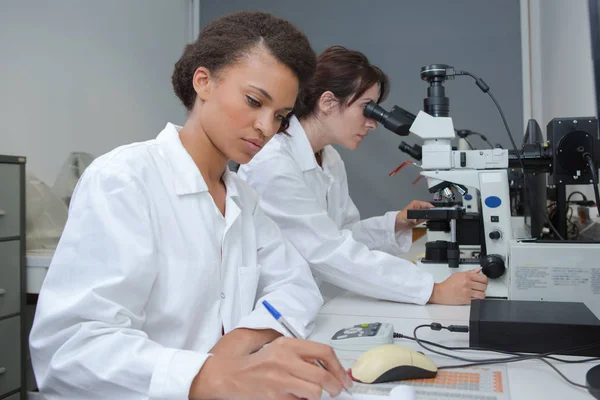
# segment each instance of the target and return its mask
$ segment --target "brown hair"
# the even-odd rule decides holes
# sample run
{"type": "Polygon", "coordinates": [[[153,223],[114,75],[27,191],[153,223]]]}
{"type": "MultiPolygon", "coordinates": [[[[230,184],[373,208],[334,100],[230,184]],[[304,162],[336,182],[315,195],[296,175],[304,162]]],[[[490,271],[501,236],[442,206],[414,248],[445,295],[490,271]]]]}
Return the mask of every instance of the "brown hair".
{"type": "Polygon", "coordinates": [[[363,53],[347,49],[341,46],[333,46],[326,49],[317,59],[317,68],[315,73],[307,84],[301,89],[294,108],[294,114],[299,118],[306,116],[314,112],[320,98],[324,92],[331,91],[342,104],[349,106],[375,84],[379,83],[380,89],[377,103],[383,101],[388,94],[389,80],[382,70],[370,63],[368,59],[363,53]]]}
{"type": "MultiPolygon", "coordinates": [[[[175,65],[172,77],[172,83],[175,93],[188,110],[192,109],[196,98],[196,94],[192,82],[194,73],[198,67],[202,66],[208,69],[211,73],[216,74],[222,69],[237,62],[249,52],[255,45],[262,45],[279,61],[291,69],[298,79],[300,86],[309,79],[316,69],[316,56],[306,36],[288,21],[266,13],[259,12],[241,11],[215,19],[204,27],[195,42],[186,46],[183,55],[175,65]]],[[[281,129],[286,129],[287,121],[283,121],[281,129]]]]}

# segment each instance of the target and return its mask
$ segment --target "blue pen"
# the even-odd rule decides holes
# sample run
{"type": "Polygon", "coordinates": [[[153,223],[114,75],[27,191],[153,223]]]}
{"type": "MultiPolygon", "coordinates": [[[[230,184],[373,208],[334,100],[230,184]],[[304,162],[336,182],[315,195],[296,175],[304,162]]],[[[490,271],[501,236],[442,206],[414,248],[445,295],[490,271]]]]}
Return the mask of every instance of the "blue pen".
{"type": "MultiPolygon", "coordinates": [[[[294,327],[267,301],[263,300],[263,304],[265,307],[274,318],[289,332],[292,337],[299,339],[305,339],[300,333],[296,331],[294,327]]],[[[327,370],[323,364],[319,360],[315,360],[316,364],[322,368],[327,370]]],[[[352,397],[352,395],[347,388],[343,389],[352,397]]]]}

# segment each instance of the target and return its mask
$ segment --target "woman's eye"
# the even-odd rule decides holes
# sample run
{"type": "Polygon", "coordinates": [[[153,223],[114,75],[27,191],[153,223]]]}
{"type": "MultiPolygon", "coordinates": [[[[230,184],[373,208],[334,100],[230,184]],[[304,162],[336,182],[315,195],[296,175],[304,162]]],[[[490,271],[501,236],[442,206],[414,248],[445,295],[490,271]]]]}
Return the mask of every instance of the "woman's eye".
{"type": "Polygon", "coordinates": [[[253,98],[249,96],[246,96],[248,102],[250,106],[255,107],[259,107],[261,105],[260,102],[259,102],[253,98]]]}
{"type": "Polygon", "coordinates": [[[275,118],[280,121],[284,121],[286,118],[287,117],[280,114],[275,114],[275,118]]]}

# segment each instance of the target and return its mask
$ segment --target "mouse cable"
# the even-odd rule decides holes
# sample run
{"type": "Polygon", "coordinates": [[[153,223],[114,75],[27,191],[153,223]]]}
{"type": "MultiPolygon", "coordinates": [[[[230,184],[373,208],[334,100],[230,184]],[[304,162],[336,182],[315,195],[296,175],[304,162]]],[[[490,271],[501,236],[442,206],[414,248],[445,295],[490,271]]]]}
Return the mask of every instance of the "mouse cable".
{"type": "MultiPolygon", "coordinates": [[[[418,342],[421,346],[429,350],[427,347],[422,345],[423,343],[446,350],[453,351],[484,351],[510,355],[529,356],[525,353],[519,353],[496,349],[480,347],[475,347],[447,346],[434,342],[409,336],[399,333],[394,333],[394,339],[406,339],[418,342]]],[[[587,362],[600,361],[600,357],[596,357],[584,358],[576,360],[570,360],[557,357],[550,354],[556,354],[556,352],[551,353],[546,353],[549,355],[537,355],[540,357],[564,363],[571,364],[585,363],[587,362]]],[[[573,349],[570,351],[584,350],[588,347],[594,347],[600,345],[600,341],[598,344],[586,345],[584,349],[578,349],[580,348],[573,349]]],[[[441,328],[447,329],[453,332],[459,331],[451,329],[458,326],[449,325],[451,326],[441,328]]],[[[453,355],[446,355],[449,357],[453,358],[453,355]]],[[[440,329],[431,328],[435,331],[440,329]]],[[[473,360],[474,361],[481,361],[481,359],[473,360]]],[[[423,327],[431,326],[429,325],[424,325],[423,327]]],[[[459,332],[469,332],[460,330],[459,332]]],[[[457,327],[465,327],[460,325],[457,327]]]]}
{"type": "MultiPolygon", "coordinates": [[[[434,330],[446,329],[452,332],[468,332],[468,326],[460,325],[455,325],[443,326],[438,323],[418,325],[414,330],[414,337],[403,335],[398,333],[394,333],[394,338],[404,338],[415,341],[423,348],[434,353],[458,360],[470,362],[468,364],[450,365],[438,367],[438,369],[446,369],[461,368],[473,366],[515,362],[531,359],[537,359],[543,361],[562,377],[565,381],[574,386],[587,389],[587,386],[579,384],[570,380],[560,371],[546,359],[551,359],[565,363],[581,363],[600,360],[600,357],[589,358],[578,360],[567,360],[552,356],[557,351],[533,355],[522,353],[477,347],[456,347],[446,346],[418,338],[417,333],[418,329],[428,327],[434,330]],[[513,357],[509,357],[486,359],[471,359],[449,354],[435,350],[425,345],[426,344],[447,350],[465,350],[488,351],[510,355],[513,357]]],[[[600,346],[600,342],[572,349],[558,350],[561,352],[572,352],[600,346]]]]}

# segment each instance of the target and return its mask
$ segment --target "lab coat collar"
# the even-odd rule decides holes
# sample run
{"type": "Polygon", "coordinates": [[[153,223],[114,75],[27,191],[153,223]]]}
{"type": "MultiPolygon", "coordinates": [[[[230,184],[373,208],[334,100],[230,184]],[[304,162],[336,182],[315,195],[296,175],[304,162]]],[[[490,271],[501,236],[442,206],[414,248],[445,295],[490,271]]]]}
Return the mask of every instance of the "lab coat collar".
{"type": "Polygon", "coordinates": [[[289,140],[291,148],[291,153],[298,163],[302,171],[307,171],[312,169],[319,168],[319,166],[315,158],[314,153],[304,129],[297,118],[298,117],[292,116],[287,131],[290,135],[287,139],[289,140]]]}
{"type": "MultiPolygon", "coordinates": [[[[204,180],[200,171],[190,155],[182,144],[179,133],[183,127],[168,123],[166,127],[158,134],[157,141],[161,147],[165,150],[168,164],[169,163],[175,186],[175,190],[178,195],[194,194],[208,191],[208,188],[204,180]]],[[[237,186],[232,172],[227,167],[223,175],[223,180],[227,189],[227,197],[239,196],[237,186]]]]}

